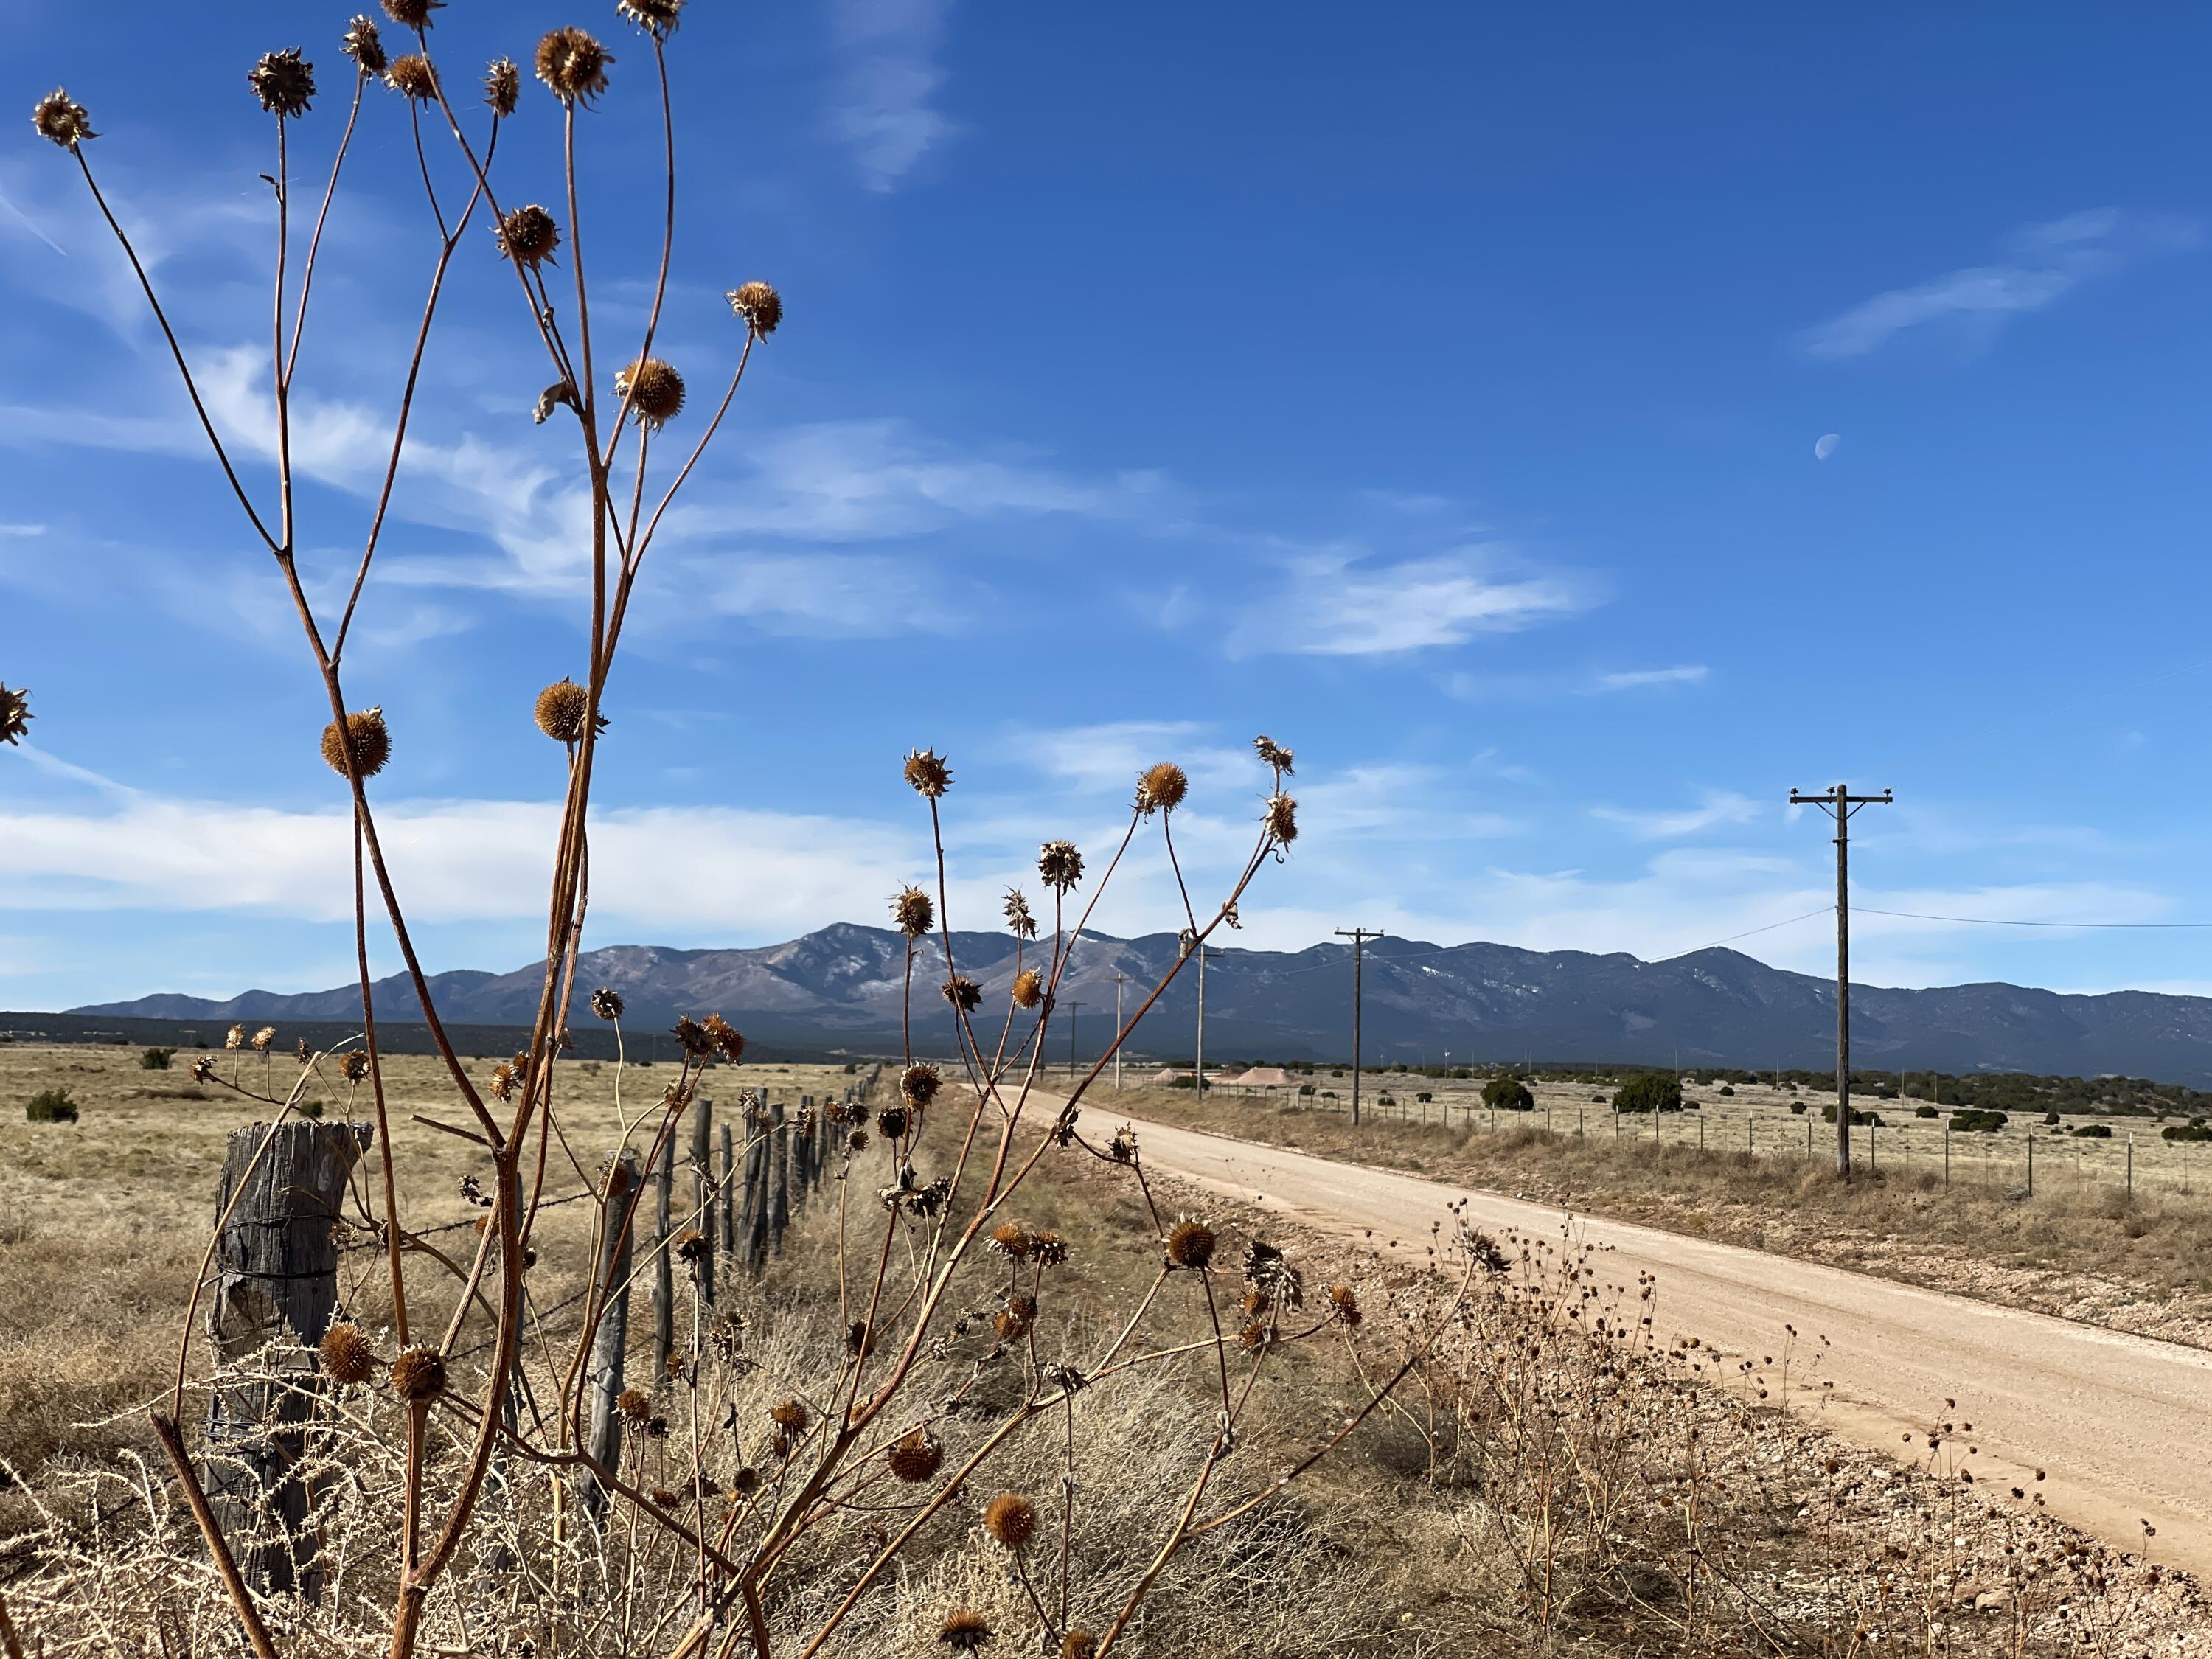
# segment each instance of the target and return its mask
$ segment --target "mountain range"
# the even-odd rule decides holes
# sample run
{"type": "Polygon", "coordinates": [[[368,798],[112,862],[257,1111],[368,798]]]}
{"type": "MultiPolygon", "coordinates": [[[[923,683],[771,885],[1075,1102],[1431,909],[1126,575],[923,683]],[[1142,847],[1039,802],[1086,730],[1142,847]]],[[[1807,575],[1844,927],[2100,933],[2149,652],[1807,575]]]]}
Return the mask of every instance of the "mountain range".
{"type": "MultiPolygon", "coordinates": [[[[1481,942],[1448,946],[1385,937],[1365,945],[1364,1055],[1370,1062],[1535,1060],[1828,1068],[1833,1061],[1834,985],[1718,947],[1652,963],[1623,953],[1542,952],[1481,942]]],[[[1917,990],[1852,986],[1853,1065],[1859,1067],[2135,1076],[2203,1087],[2212,1084],[2212,999],[2129,991],[2086,996],[1990,982],[1917,990]]],[[[662,1033],[678,1015],[719,1012],[753,1038],[783,1051],[895,1052],[900,1047],[904,939],[889,929],[839,923],[779,945],[744,949],[599,948],[581,958],[577,1018],[588,990],[611,985],[627,1000],[627,1031],[662,1033]]],[[[1331,941],[1294,952],[1207,948],[1206,1041],[1209,1057],[1342,1060],[1351,1053],[1352,947],[1331,941]]],[[[1107,1039],[1117,996],[1131,1015],[1176,959],[1177,937],[1164,933],[1126,939],[1086,935],[1063,981],[1049,1060],[1073,1052],[1093,1056],[1107,1039]]],[[[352,986],[296,995],[252,990],[222,1001],[168,994],[70,1010],[74,1016],[201,1022],[342,1022],[358,1016],[358,993],[352,986]]],[[[527,1024],[534,1014],[543,970],[537,963],[509,972],[448,970],[429,981],[442,1019],[482,1025],[527,1024]]],[[[1188,1058],[1194,1046],[1197,967],[1189,963],[1136,1027],[1130,1053],[1188,1058]]],[[[951,945],[961,971],[983,986],[985,1013],[1002,1021],[1016,965],[1016,942],[1007,933],[954,933],[951,945]]],[[[946,975],[942,945],[932,938],[915,955],[913,1029],[917,1052],[951,1053],[951,1016],[938,989],[946,975]]],[[[380,1021],[420,1021],[412,986],[397,975],[375,987],[380,1021]]],[[[1020,961],[1037,963],[1041,945],[1028,943],[1020,961]]]]}

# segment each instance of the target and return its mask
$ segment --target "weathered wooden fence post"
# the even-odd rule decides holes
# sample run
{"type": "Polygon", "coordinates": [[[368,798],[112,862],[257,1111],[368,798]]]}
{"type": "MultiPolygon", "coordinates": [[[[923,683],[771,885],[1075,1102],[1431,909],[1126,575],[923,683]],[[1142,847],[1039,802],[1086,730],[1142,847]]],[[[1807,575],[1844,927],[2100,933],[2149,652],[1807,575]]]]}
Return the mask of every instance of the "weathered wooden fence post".
{"type": "Polygon", "coordinates": [[[785,1107],[780,1103],[771,1107],[768,1148],[771,1174],[769,1187],[769,1224],[774,1254],[780,1258],[783,1252],[783,1240],[789,1217],[789,1140],[785,1107]]]}
{"type": "MultiPolygon", "coordinates": [[[[617,1402],[623,1388],[635,1214],[642,1195],[636,1154],[625,1152],[611,1173],[595,1282],[606,1294],[593,1339],[587,1374],[591,1398],[586,1449],[599,1466],[611,1469],[619,1465],[621,1420],[617,1402]]],[[[605,1502],[606,1488],[588,1468],[580,1480],[586,1516],[596,1524],[605,1502]]]]}
{"type": "Polygon", "coordinates": [[[725,1259],[733,1256],[735,1247],[735,1202],[738,1176],[735,1164],[732,1129],[726,1119],[719,1126],[719,1182],[714,1210],[719,1227],[707,1230],[719,1232],[720,1252],[725,1259]]]}
{"type": "Polygon", "coordinates": [[[666,1377],[674,1341],[674,1307],[671,1239],[674,1169],[674,1138],[672,1132],[662,1143],[654,1176],[654,1224],[652,1243],[654,1251],[653,1287],[654,1321],[654,1382],[666,1377]]]}
{"type": "Polygon", "coordinates": [[[709,1246],[700,1264],[698,1274],[699,1295],[708,1304],[715,1299],[712,1244],[714,1224],[712,1205],[714,1192],[712,1155],[713,1100],[702,1095],[695,1102],[692,1130],[691,1158],[694,1177],[694,1214],[690,1224],[707,1237],[709,1246]]]}
{"type": "Polygon", "coordinates": [[[337,1250],[334,1231],[350,1173],[372,1133],[367,1126],[294,1120],[236,1129],[228,1137],[217,1197],[217,1216],[228,1210],[217,1242],[205,1327],[220,1367],[254,1360],[252,1376],[216,1381],[206,1426],[209,1467],[204,1485],[244,1575],[259,1590],[318,1596],[321,1582],[313,1536],[306,1528],[316,1492],[294,1472],[302,1455],[319,1366],[316,1350],[336,1309],[337,1250]]]}
{"type": "Polygon", "coordinates": [[[757,1277],[764,1268],[769,1252],[772,1179],[770,1162],[769,1115],[771,1109],[764,1103],[756,1110],[748,1154],[748,1195],[749,1223],[746,1250],[749,1271],[757,1277]]]}

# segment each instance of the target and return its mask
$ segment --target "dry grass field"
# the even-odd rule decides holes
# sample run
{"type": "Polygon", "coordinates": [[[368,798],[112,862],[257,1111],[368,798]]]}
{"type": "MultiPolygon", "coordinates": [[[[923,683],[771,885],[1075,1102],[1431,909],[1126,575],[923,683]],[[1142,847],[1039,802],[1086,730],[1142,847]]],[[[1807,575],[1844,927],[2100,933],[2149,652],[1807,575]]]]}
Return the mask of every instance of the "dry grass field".
{"type": "MultiPolygon", "coordinates": [[[[1655,1352],[1636,1318],[1641,1287],[1607,1282],[1603,1262],[1560,1237],[1504,1240],[1476,1294],[1396,1401],[1283,1496],[1182,1553],[1148,1601],[1127,1648],[1143,1655],[2196,1655],[2212,1621],[2192,1583],[2081,1540],[2035,1512],[1987,1504],[1966,1476],[1971,1457],[1936,1425],[1901,1465],[1838,1444],[1692,1353],[1655,1352]]],[[[135,1050],[0,1048],[0,1446],[15,1483],[0,1496],[0,1589],[38,1644],[49,1634],[56,1556],[78,1551],[118,1582],[131,1578],[132,1521],[86,1527],[70,1497],[146,1441],[137,1409],[167,1385],[182,1304],[204,1245],[225,1136],[257,1115],[177,1071],[141,1072],[135,1050]],[[65,1086],[82,1114],[74,1126],[25,1123],[23,1098],[65,1086]]],[[[1137,1572],[1158,1506],[1205,1455],[1216,1387],[1210,1350],[1069,1416],[1072,1467],[1087,1518],[1073,1540],[1079,1583],[1112,1586],[1137,1572]]],[[[1293,1350],[1275,1370],[1221,1479],[1249,1484],[1362,1403],[1362,1386],[1441,1299],[1437,1279],[1274,1230],[1267,1236],[1292,1251],[1312,1303],[1334,1279],[1352,1286],[1366,1316],[1322,1351],[1293,1350]]],[[[1011,1652],[1030,1613],[1026,1586],[978,1520],[991,1490],[1056,1491],[1063,1463],[1053,1436],[1024,1444],[919,1538],[903,1568],[847,1624],[831,1653],[943,1656],[938,1624],[948,1604],[974,1607],[1006,1634],[985,1651],[1011,1652]]],[[[1046,1351],[1075,1352],[1144,1291],[1159,1261],[1154,1226],[1125,1169],[1050,1157],[1024,1194],[1023,1224],[1060,1232],[1079,1266],[1038,1328],[1046,1351]]],[[[762,1411],[780,1357],[839,1340],[834,1179],[761,1278],[726,1285],[723,1300],[762,1364],[738,1414],[762,1411]]],[[[461,1181],[482,1170],[477,1149],[407,1117],[445,1109],[432,1061],[393,1063],[395,1137],[422,1200],[408,1218],[430,1244],[470,1219],[461,1181]]],[[[561,1094],[575,1140],[604,1148],[613,1139],[613,1068],[579,1066],[561,1094]]],[[[842,1069],[744,1066],[709,1095],[765,1085],[781,1099],[842,1089],[842,1069]]],[[[373,1328],[380,1317],[378,1252],[357,1247],[343,1259],[347,1312],[373,1328]]],[[[829,1534],[820,1583],[834,1583],[836,1553],[871,1549],[896,1511],[861,1508],[829,1534]]],[[[471,1653],[569,1652],[550,1632],[492,1622],[471,1653]]],[[[623,1606],[614,1652],[660,1653],[653,1607],[623,1606]]],[[[946,1419],[946,1435],[977,1434],[1006,1403],[994,1383],[946,1419]]],[[[1409,1160],[1466,1139],[1435,1128],[1390,1132],[1409,1160]]],[[[1228,1260],[1261,1222],[1210,1205],[1228,1260]]],[[[219,1632],[203,1644],[133,1632],[149,1653],[228,1653],[219,1632]]],[[[933,1387],[960,1394],[972,1363],[954,1345],[933,1387]]],[[[801,1577],[779,1615],[801,1629],[817,1613],[801,1577]]],[[[54,1654],[112,1650],[82,1637],[32,1649],[54,1654]]],[[[564,1286],[532,1273],[532,1296],[557,1308],[564,1286]]],[[[852,1164],[854,1180],[875,1182],[872,1149],[852,1164]]],[[[624,1088],[653,1090],[653,1071],[630,1071],[624,1088]]],[[[344,1111],[343,1083],[325,1096],[327,1113],[344,1111]]],[[[657,1478],[649,1446],[636,1476],[657,1478]]]]}
{"type": "Polygon", "coordinates": [[[1363,1079],[1363,1127],[1354,1133],[1348,1121],[1349,1079],[1320,1071],[1315,1097],[1209,1090],[1203,1107],[1188,1090],[1132,1088],[1118,1097],[1131,1112],[1352,1161],[1372,1162],[1600,1213],[1812,1259],[2150,1335],[2212,1346],[2212,1145],[2164,1143],[2149,1124],[2134,1120],[2136,1182],[2130,1195],[2124,1170],[2130,1120],[2110,1120],[2113,1139],[2091,1140],[2036,1127],[2034,1194],[2026,1184],[2028,1130],[2017,1118],[2000,1134],[1954,1133],[1947,1186],[1942,1127],[1912,1115],[1915,1101],[1868,1101],[1884,1124],[1853,1131],[1861,1177],[1844,1186],[1832,1176],[1834,1130],[1804,1095],[1741,1084],[1732,1098],[1692,1085],[1698,1111],[1624,1118],[1593,1098],[1612,1091],[1597,1085],[1534,1084],[1535,1112],[1492,1112],[1480,1105],[1479,1082],[1384,1074],[1363,1079]]]}

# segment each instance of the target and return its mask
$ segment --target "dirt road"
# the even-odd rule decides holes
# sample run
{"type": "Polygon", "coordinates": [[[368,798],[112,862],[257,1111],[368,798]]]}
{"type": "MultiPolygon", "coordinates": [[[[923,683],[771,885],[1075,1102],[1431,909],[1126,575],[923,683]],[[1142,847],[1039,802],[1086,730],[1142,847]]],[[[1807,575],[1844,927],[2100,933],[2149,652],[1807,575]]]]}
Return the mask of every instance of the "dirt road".
{"type": "MultiPolygon", "coordinates": [[[[1726,1245],[1594,1218],[1579,1223],[1585,1237],[1607,1250],[1603,1280],[1632,1284],[1638,1269],[1657,1275],[1655,1330],[1663,1341],[1692,1334],[1729,1356],[1779,1357],[1790,1325],[1800,1334],[1791,1401],[1848,1437],[1898,1455],[1905,1437],[1951,1417],[1972,1423],[1970,1467],[1986,1493],[2040,1490],[2052,1513],[2125,1549],[2212,1578],[2212,1354],[1726,1245]],[[1823,1334],[1831,1342],[1810,1381],[1802,1358],[1823,1334]]],[[[1465,1198],[1468,1221],[1481,1229],[1556,1236],[1562,1212],[1549,1206],[1143,1121],[1134,1121],[1146,1164],[1411,1261],[1425,1261],[1432,1220],[1451,1224],[1444,1205],[1465,1198]]]]}

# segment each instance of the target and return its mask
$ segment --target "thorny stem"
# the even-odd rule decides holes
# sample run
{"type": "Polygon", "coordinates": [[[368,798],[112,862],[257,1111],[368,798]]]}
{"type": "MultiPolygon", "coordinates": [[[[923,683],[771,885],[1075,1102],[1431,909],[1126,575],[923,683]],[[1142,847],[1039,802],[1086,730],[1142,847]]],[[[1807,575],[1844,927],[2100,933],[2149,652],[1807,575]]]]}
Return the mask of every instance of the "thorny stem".
{"type": "Polygon", "coordinates": [[[396,1188],[395,1168],[374,1018],[371,975],[368,953],[362,831],[357,820],[354,827],[354,902],[357,964],[363,1013],[364,1032],[379,1146],[384,1206],[384,1219],[397,1339],[403,1347],[409,1345],[409,1322],[400,1247],[400,1221],[396,1188]]]}

